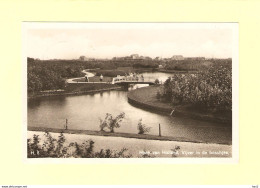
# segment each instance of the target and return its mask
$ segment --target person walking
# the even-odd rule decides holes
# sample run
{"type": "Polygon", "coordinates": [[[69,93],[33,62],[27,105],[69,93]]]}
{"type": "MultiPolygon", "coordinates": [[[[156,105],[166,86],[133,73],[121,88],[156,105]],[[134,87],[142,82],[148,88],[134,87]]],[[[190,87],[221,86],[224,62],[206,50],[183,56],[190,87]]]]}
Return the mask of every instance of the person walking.
{"type": "Polygon", "coordinates": [[[103,75],[101,73],[100,78],[100,82],[104,81],[103,80],[103,75]]]}
{"type": "Polygon", "coordinates": [[[85,81],[88,82],[89,82],[89,79],[87,75],[85,75],[85,81]]]}

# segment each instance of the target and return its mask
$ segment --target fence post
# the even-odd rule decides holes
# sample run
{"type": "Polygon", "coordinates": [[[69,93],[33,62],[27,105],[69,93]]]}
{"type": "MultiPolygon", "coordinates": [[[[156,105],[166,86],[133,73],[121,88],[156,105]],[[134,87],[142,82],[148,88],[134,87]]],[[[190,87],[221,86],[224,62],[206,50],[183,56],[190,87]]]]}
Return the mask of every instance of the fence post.
{"type": "Polygon", "coordinates": [[[161,138],[161,127],[159,123],[159,135],[161,138]]]}
{"type": "Polygon", "coordinates": [[[66,123],[65,127],[66,131],[68,127],[68,119],[66,119],[66,123]]]}

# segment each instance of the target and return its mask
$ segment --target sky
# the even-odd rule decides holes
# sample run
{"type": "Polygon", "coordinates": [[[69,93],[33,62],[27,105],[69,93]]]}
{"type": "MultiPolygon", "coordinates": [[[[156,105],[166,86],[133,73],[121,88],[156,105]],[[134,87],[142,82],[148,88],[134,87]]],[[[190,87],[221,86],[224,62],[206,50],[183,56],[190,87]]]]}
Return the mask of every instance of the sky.
{"type": "Polygon", "coordinates": [[[98,23],[90,23],[72,24],[66,23],[60,24],[50,23],[41,24],[37,24],[27,25],[26,30],[26,53],[27,57],[37,58],[45,60],[48,59],[77,59],[81,56],[85,56],[89,58],[109,58],[127,56],[133,54],[137,54],[154,58],[158,56],[164,58],[168,58],[174,55],[182,55],[186,57],[226,58],[232,57],[232,27],[227,24],[189,24],[155,23],[151,24],[143,23],[136,24],[132,23],[126,23],[122,24],[116,23],[108,23],[104,24],[98,23]]]}

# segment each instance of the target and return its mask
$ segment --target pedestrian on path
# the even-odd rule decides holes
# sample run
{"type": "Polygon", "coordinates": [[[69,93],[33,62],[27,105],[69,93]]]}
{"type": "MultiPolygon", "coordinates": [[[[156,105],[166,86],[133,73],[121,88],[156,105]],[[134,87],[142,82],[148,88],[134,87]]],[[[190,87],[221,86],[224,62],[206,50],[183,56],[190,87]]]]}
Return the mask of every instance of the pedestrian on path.
{"type": "Polygon", "coordinates": [[[85,75],[85,81],[88,82],[89,82],[89,79],[87,75],[85,75]]]}

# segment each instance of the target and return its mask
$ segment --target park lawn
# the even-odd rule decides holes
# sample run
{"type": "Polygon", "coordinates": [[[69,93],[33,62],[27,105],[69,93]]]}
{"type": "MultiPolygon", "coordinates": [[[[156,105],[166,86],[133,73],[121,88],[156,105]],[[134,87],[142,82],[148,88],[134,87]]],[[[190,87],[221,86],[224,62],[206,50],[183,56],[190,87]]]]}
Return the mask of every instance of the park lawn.
{"type": "MultiPolygon", "coordinates": [[[[89,77],[89,82],[100,82],[100,77],[99,76],[95,76],[93,77],[89,77]]],[[[112,82],[113,77],[112,79],[112,77],[103,76],[103,78],[102,82],[112,82]]]]}
{"type": "MultiPolygon", "coordinates": [[[[89,77],[89,82],[100,82],[100,77],[99,76],[95,76],[93,77],[89,77]]],[[[113,77],[112,79],[112,77],[108,77],[104,76],[103,79],[102,83],[103,82],[112,82],[113,77]]],[[[85,78],[81,77],[83,78],[79,78],[73,79],[73,81],[78,82],[85,82],[85,78]]]]}
{"type": "Polygon", "coordinates": [[[145,87],[138,89],[134,90],[130,92],[129,91],[128,97],[136,101],[138,101],[144,104],[146,104],[154,107],[158,107],[164,109],[169,109],[170,112],[173,107],[170,103],[161,101],[162,100],[157,99],[157,97],[156,97],[158,92],[162,93],[163,89],[163,86],[160,86],[156,85],[154,86],[145,87]]]}
{"type": "Polygon", "coordinates": [[[72,84],[68,84],[65,89],[67,93],[68,92],[82,92],[89,91],[102,90],[106,90],[120,88],[119,86],[111,84],[103,83],[70,83],[72,84]]]}
{"type": "Polygon", "coordinates": [[[145,107],[149,106],[153,109],[157,109],[159,112],[163,110],[163,111],[172,112],[170,111],[174,109],[174,113],[179,115],[183,115],[191,118],[204,120],[209,121],[219,122],[231,125],[232,119],[232,112],[223,111],[219,112],[213,112],[208,110],[202,109],[200,107],[193,105],[188,104],[180,105],[176,105],[174,106],[170,103],[156,98],[158,92],[163,93],[163,86],[157,86],[155,85],[134,90],[129,92],[128,97],[133,100],[145,107]]]}

